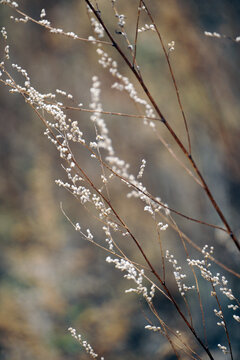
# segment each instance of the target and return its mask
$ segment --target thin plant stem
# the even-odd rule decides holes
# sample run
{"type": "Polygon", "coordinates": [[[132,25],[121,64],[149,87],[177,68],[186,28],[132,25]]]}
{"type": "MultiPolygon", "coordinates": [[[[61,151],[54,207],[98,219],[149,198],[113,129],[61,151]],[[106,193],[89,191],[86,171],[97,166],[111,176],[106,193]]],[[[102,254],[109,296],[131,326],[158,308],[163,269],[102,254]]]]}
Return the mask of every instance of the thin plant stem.
{"type": "MultiPolygon", "coordinates": [[[[207,336],[206,329],[206,325],[203,307],[199,286],[197,278],[196,273],[193,266],[191,264],[191,270],[193,274],[196,286],[196,289],[198,297],[201,314],[204,334],[206,346],[208,346],[207,336]]],[[[172,217],[170,217],[172,222],[176,228],[177,231],[181,240],[183,246],[188,260],[190,257],[184,240],[183,235],[178,226],[172,217]]]]}
{"type": "Polygon", "coordinates": [[[231,360],[233,360],[233,356],[231,343],[229,334],[227,326],[223,313],[221,305],[218,297],[217,294],[215,287],[212,280],[211,279],[211,284],[213,289],[213,293],[215,294],[214,296],[218,305],[219,309],[221,312],[222,316],[222,320],[224,324],[224,329],[226,334],[227,340],[229,347],[230,354],[231,360]]]}
{"type": "Polygon", "coordinates": [[[179,91],[175,77],[170,61],[170,58],[163,41],[159,30],[146,4],[144,0],[141,1],[144,5],[148,15],[155,29],[161,44],[165,57],[167,62],[171,77],[175,90],[180,110],[183,118],[184,124],[186,130],[188,142],[188,147],[189,147],[188,151],[190,155],[191,153],[191,143],[189,130],[187,121],[183,107],[181,100],[179,91]]]}
{"type": "Polygon", "coordinates": [[[166,278],[165,265],[165,259],[163,251],[163,246],[160,233],[159,226],[158,227],[157,222],[155,218],[154,221],[155,219],[155,224],[157,232],[158,244],[159,242],[161,256],[162,270],[162,275],[163,281],[164,283],[166,278]]]}
{"type": "Polygon", "coordinates": [[[139,24],[141,9],[141,5],[142,1],[140,0],[139,1],[137,17],[135,33],[134,48],[134,53],[132,63],[132,67],[135,67],[136,63],[137,46],[138,32],[139,24]]]}
{"type": "MultiPolygon", "coordinates": [[[[28,20],[41,26],[47,30],[53,33],[54,33],[55,28],[49,25],[44,24],[37,20],[27,15],[23,12],[21,10],[17,9],[14,7],[9,3],[8,6],[15,10],[17,13],[27,18],[28,20]]],[[[77,40],[85,42],[96,43],[107,45],[112,45],[110,42],[94,39],[94,41],[92,40],[80,37],[75,34],[74,40],[77,40]]],[[[69,38],[73,38],[69,34],[63,31],[62,30],[59,34],[69,38]]]]}

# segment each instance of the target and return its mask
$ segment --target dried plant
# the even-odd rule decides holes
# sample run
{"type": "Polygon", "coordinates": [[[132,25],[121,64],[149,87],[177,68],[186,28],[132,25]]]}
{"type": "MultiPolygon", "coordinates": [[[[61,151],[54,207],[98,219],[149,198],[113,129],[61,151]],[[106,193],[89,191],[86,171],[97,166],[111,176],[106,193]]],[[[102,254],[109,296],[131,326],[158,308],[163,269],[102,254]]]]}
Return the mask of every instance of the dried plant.
{"type": "MultiPolygon", "coordinates": [[[[214,298],[216,305],[214,312],[217,318],[216,323],[226,335],[225,345],[218,344],[219,350],[229,358],[234,359],[234,351],[230,333],[231,322],[240,322],[240,318],[237,314],[240,305],[225,276],[210,269],[213,262],[224,271],[239,279],[239,274],[217,259],[213,246],[206,245],[202,248],[194,241],[194,233],[190,239],[178,225],[179,216],[188,221],[220,232],[227,235],[226,242],[234,244],[237,256],[240,249],[240,243],[230,224],[214,196],[195,160],[188,122],[171,62],[171,58],[175,45],[173,40],[166,46],[159,26],[153,15],[149,2],[142,0],[136,0],[130,4],[125,3],[126,14],[121,14],[116,0],[104,1],[113,8],[111,17],[100,8],[104,5],[94,1],[86,0],[86,14],[89,18],[89,30],[94,33],[86,38],[53,26],[47,18],[46,11],[42,9],[39,20],[33,18],[21,10],[16,2],[8,0],[1,1],[1,6],[9,6],[13,11],[12,20],[18,23],[35,23],[50,33],[78,41],[80,46],[82,42],[86,42],[96,50],[97,61],[112,80],[111,88],[130,99],[136,108],[136,114],[106,110],[101,101],[101,86],[100,75],[89,72],[92,82],[89,107],[85,107],[72,94],[60,89],[50,93],[43,93],[33,84],[27,71],[19,65],[12,63],[6,28],[1,29],[2,38],[1,49],[4,53],[0,66],[1,72],[0,82],[13,94],[19,94],[43,123],[46,136],[59,152],[66,178],[56,180],[57,185],[66,189],[92,217],[88,229],[82,228],[81,219],[76,224],[61,206],[62,212],[82,238],[107,252],[106,262],[122,272],[129,283],[130,288],[125,293],[135,293],[144,299],[152,315],[152,320],[146,315],[146,329],[158,333],[168,341],[176,358],[204,359],[219,359],[219,353],[208,345],[208,319],[205,315],[206,299],[214,298]],[[222,223],[216,225],[188,215],[184,212],[175,209],[167,204],[146,187],[143,180],[148,162],[142,158],[138,174],[134,175],[129,164],[118,156],[104,117],[105,115],[122,119],[139,119],[151,133],[152,137],[160,141],[176,163],[176,167],[180,166],[203,191],[222,223]],[[186,139],[182,140],[160,108],[157,101],[145,79],[138,58],[141,51],[140,38],[143,32],[148,32],[157,39],[159,48],[164,55],[179,107],[186,139]],[[118,208],[114,199],[117,185],[121,190],[120,197],[124,198],[126,207],[129,201],[135,201],[137,207],[141,204],[142,212],[152,218],[152,233],[157,238],[160,249],[160,259],[158,263],[146,249],[145,244],[135,235],[136,230],[118,208]],[[179,264],[178,248],[173,255],[163,238],[171,230],[175,232],[185,253],[185,262],[179,264]],[[172,306],[172,311],[176,320],[176,329],[170,324],[161,310],[161,301],[164,297],[172,306]],[[81,117],[83,113],[89,113],[94,134],[84,134],[81,125],[81,117]],[[96,169],[93,176],[78,156],[78,147],[84,148],[87,159],[96,169]],[[136,17],[132,32],[128,31],[127,23],[128,6],[134,6],[136,17]],[[100,223],[102,235],[95,236],[90,228],[92,221],[100,223]],[[137,256],[133,258],[126,245],[132,243],[136,246],[137,256]],[[70,110],[79,114],[79,121],[73,120],[66,114],[70,110]],[[166,129],[166,134],[172,139],[174,146],[170,146],[162,133],[162,128],[166,129]],[[229,302],[227,307],[234,312],[231,321],[226,315],[226,298],[229,302]],[[191,298],[195,294],[198,299],[198,309],[192,307],[191,298]],[[201,326],[196,326],[195,311],[201,314],[201,326]],[[191,248],[199,252],[199,259],[193,259],[191,255],[191,248]],[[208,286],[199,285],[202,277],[208,286]],[[142,25],[142,18],[146,19],[147,23],[142,25]],[[21,74],[22,82],[16,74],[21,74]],[[175,295],[178,290],[179,296],[175,295]]],[[[99,357],[89,344],[76,335],[76,330],[70,328],[71,335],[78,340],[91,358],[99,357]]]]}

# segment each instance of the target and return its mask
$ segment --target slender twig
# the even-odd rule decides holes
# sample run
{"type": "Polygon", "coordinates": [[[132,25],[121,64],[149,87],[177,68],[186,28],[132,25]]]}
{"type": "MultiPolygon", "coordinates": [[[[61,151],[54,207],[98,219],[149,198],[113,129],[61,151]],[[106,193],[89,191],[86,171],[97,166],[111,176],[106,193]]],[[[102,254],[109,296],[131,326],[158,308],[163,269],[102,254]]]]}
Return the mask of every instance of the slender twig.
{"type": "Polygon", "coordinates": [[[227,340],[229,347],[230,354],[231,360],[233,360],[233,355],[231,343],[229,334],[227,326],[223,313],[221,305],[218,297],[217,294],[215,287],[212,280],[211,279],[211,284],[213,289],[213,293],[216,295],[214,296],[218,305],[220,312],[221,310],[222,317],[223,318],[221,318],[224,324],[224,329],[226,334],[227,340]]]}
{"type": "Polygon", "coordinates": [[[74,38],[72,39],[77,40],[85,42],[89,42],[94,44],[97,43],[107,45],[112,45],[110,42],[94,39],[95,40],[83,38],[78,36],[75,33],[73,37],[71,33],[63,32],[65,31],[58,32],[54,31],[57,29],[49,25],[42,23],[41,24],[41,20],[36,20],[23,12],[21,10],[17,9],[14,7],[9,3],[8,6],[12,8],[19,14],[23,16],[28,19],[28,20],[41,26],[52,33],[62,35],[69,38],[74,38]]]}
{"type": "MultiPolygon", "coordinates": [[[[195,243],[184,233],[176,226],[172,223],[170,221],[169,226],[173,229],[181,234],[181,237],[185,240],[194,248],[199,252],[202,253],[202,248],[201,248],[195,243]]],[[[209,255],[209,259],[222,268],[226,271],[230,273],[240,279],[240,274],[232,269],[231,269],[216,259],[211,255],[209,255]]],[[[168,219],[164,214],[160,213],[159,214],[167,223],[168,221],[168,219]]]]}
{"type": "MultiPolygon", "coordinates": [[[[112,115],[124,117],[134,118],[145,119],[153,121],[161,121],[161,119],[159,118],[149,117],[144,115],[130,114],[124,113],[114,112],[99,110],[86,109],[84,108],[65,105],[58,105],[63,109],[70,110],[83,111],[81,112],[99,113],[107,115],[112,115]]],[[[159,133],[155,132],[157,137],[168,151],[175,160],[179,163],[181,167],[183,167],[188,174],[193,178],[196,183],[202,187],[204,187],[199,179],[195,177],[191,170],[178,158],[170,146],[163,138],[159,133]]]]}
{"type": "MultiPolygon", "coordinates": [[[[194,267],[191,265],[190,265],[194,278],[196,286],[196,289],[198,297],[201,314],[204,333],[205,343],[207,347],[208,345],[206,330],[206,325],[203,307],[202,301],[200,293],[199,285],[195,270],[194,271],[194,267]]],[[[184,239],[183,234],[180,230],[177,224],[171,216],[170,217],[172,222],[178,233],[185,251],[188,260],[190,258],[184,239]]]]}
{"type": "Polygon", "coordinates": [[[191,154],[191,143],[189,130],[187,121],[181,100],[179,91],[174,73],[170,62],[170,58],[163,41],[159,30],[153,18],[151,13],[146,5],[145,0],[141,0],[144,5],[148,15],[155,29],[161,44],[165,57],[167,62],[171,77],[175,90],[179,106],[183,119],[187,135],[189,151],[189,154],[191,154]]]}
{"type": "Polygon", "coordinates": [[[139,0],[138,11],[137,15],[137,19],[135,33],[134,48],[134,52],[132,64],[132,67],[134,67],[136,62],[137,44],[138,32],[140,16],[141,10],[141,6],[142,0],[139,0]]]}
{"type": "Polygon", "coordinates": [[[155,225],[157,233],[158,242],[160,247],[161,258],[162,266],[162,275],[163,281],[164,283],[166,279],[165,264],[165,260],[163,250],[163,246],[160,233],[159,227],[157,223],[157,221],[155,217],[154,215],[154,217],[155,225]]]}
{"type": "MultiPolygon", "coordinates": [[[[195,356],[200,360],[201,360],[200,356],[186,343],[184,342],[182,338],[177,332],[172,330],[160,317],[152,301],[149,305],[156,318],[157,318],[160,324],[160,325],[165,329],[163,330],[167,332],[163,334],[166,336],[166,333],[169,341],[170,342],[169,338],[171,339],[169,334],[168,333],[169,332],[172,336],[172,337],[177,339],[177,341],[178,341],[185,346],[187,350],[183,349],[185,348],[180,347],[180,345],[175,342],[174,345],[178,347],[187,354],[193,359],[196,360],[196,358],[191,355],[191,352],[195,356]]],[[[172,345],[173,343],[173,341],[171,340],[172,345]]]]}
{"type": "MultiPolygon", "coordinates": [[[[133,264],[137,271],[140,272],[140,267],[141,269],[150,270],[145,266],[129,259],[118,246],[114,241],[114,245],[120,253],[119,255],[115,252],[88,238],[82,234],[80,235],[83,239],[88,241],[92,243],[102,250],[111,254],[121,259],[128,261],[133,264]]],[[[167,299],[171,301],[170,299],[162,289],[158,286],[144,273],[142,275],[150,284],[154,285],[159,292],[167,299]]],[[[63,205],[61,201],[60,206],[61,212],[62,212],[64,216],[73,227],[75,229],[77,229],[75,225],[67,214],[63,208],[63,205]]],[[[102,221],[98,218],[95,218],[99,221],[102,221]]]]}

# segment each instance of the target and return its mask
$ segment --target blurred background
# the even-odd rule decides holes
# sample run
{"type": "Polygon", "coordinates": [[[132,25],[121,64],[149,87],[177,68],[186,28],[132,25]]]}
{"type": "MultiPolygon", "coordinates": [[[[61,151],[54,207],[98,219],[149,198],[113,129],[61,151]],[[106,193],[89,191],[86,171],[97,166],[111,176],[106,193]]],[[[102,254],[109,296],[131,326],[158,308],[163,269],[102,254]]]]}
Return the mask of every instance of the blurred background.
{"type": "MultiPolygon", "coordinates": [[[[98,242],[104,242],[104,237],[93,219],[70,194],[54,185],[55,178],[66,179],[57,151],[43,135],[44,126],[19,95],[10,95],[7,88],[0,86],[0,147],[1,151],[0,202],[0,359],[23,360],[59,360],[88,358],[66,329],[71,326],[77,329],[105,359],[175,359],[168,344],[162,337],[143,329],[150,315],[142,299],[132,294],[124,294],[124,290],[132,286],[119,272],[105,262],[106,253],[82,240],[65,218],[60,209],[60,201],[73,222],[80,222],[83,229],[90,228],[98,242]]],[[[240,1],[218,1],[170,0],[150,2],[151,8],[166,45],[174,39],[175,48],[170,57],[177,81],[189,126],[194,156],[212,191],[235,232],[239,235],[240,188],[239,97],[239,63],[240,45],[230,40],[205,37],[204,31],[218,32],[234,38],[239,35],[240,1]]],[[[98,75],[102,85],[102,101],[104,110],[136,113],[135,105],[125,95],[111,89],[114,79],[99,66],[95,46],[51,34],[34,23],[18,24],[8,18],[16,13],[6,6],[0,6],[0,25],[7,28],[11,60],[27,70],[33,85],[41,92],[46,93],[60,89],[69,92],[88,109],[93,75],[98,75]]],[[[143,182],[154,196],[158,196],[171,207],[203,221],[221,225],[219,218],[201,189],[180,167],[151,131],[138,119],[105,116],[117,155],[132,165],[130,172],[137,174],[142,158],[147,161],[143,182]]],[[[137,58],[145,79],[163,113],[186,145],[186,135],[165,58],[154,33],[146,32],[139,35],[137,58]]],[[[53,26],[77,33],[80,37],[88,37],[92,32],[83,1],[18,1],[20,9],[38,20],[42,8],[46,8],[47,18],[53,26]]],[[[115,206],[136,235],[154,264],[160,269],[160,253],[150,216],[143,214],[143,204],[121,197],[123,186],[116,181],[113,186],[112,198],[115,206]]],[[[216,258],[237,271],[237,251],[228,238],[223,234],[174,216],[181,229],[199,246],[214,245],[216,258]]],[[[209,320],[207,331],[210,346],[217,359],[223,358],[217,347],[218,343],[227,344],[223,330],[215,325],[218,320],[213,314],[214,302],[209,295],[209,287],[204,281],[200,281],[206,313],[209,320]]],[[[138,0],[129,6],[124,0],[118,0],[119,12],[126,15],[126,28],[133,43],[138,0]]],[[[185,258],[180,239],[173,231],[169,230],[162,235],[164,247],[174,253],[179,262],[185,258]]],[[[156,299],[156,305],[164,320],[184,331],[172,307],[159,295],[156,299]]],[[[93,142],[94,132],[88,114],[68,112],[70,117],[78,121],[86,139],[93,142]]],[[[102,15],[113,31],[118,28],[108,0],[102,0],[99,4],[102,15]]],[[[79,148],[79,160],[94,178],[95,163],[79,148]]],[[[176,152],[181,160],[185,161],[162,125],[158,123],[157,130],[176,152]]],[[[213,270],[227,276],[230,288],[237,293],[237,278],[213,265],[213,270]]],[[[120,71],[134,80],[113,49],[107,47],[109,54],[118,61],[120,71]]],[[[121,244],[128,254],[143,263],[134,246],[127,242],[121,244]]],[[[236,328],[233,323],[230,330],[236,358],[239,354],[236,328]]],[[[195,324],[201,323],[199,307],[193,314],[195,324]]],[[[199,305],[193,295],[190,301],[193,310],[199,305]]],[[[190,255],[196,258],[201,255],[189,248],[190,255]]],[[[232,313],[228,311],[225,315],[231,319],[232,313]]],[[[150,22],[143,18],[141,25],[150,22]]],[[[1,53],[5,45],[1,39],[1,53]]],[[[181,302],[178,292],[174,295],[181,302]]]]}

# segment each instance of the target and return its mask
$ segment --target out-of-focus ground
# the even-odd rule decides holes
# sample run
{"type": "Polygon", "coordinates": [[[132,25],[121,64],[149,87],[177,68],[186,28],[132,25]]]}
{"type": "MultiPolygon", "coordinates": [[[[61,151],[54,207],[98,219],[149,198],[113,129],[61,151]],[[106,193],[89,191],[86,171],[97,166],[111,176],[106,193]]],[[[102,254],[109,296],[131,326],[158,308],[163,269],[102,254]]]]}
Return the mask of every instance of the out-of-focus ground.
{"type": "MultiPolygon", "coordinates": [[[[40,121],[19,95],[10,95],[7,89],[0,86],[0,147],[1,151],[0,206],[0,358],[15,360],[59,360],[87,358],[76,341],[66,332],[69,326],[75,327],[106,359],[173,359],[168,343],[159,336],[144,329],[149,314],[143,301],[133,294],[124,294],[124,290],[132,286],[110,265],[105,263],[106,254],[81,239],[64,217],[60,209],[60,201],[71,220],[80,222],[83,229],[90,228],[99,241],[105,240],[99,228],[74,198],[64,190],[56,187],[54,179],[65,178],[57,152],[43,135],[44,129],[40,121]]],[[[239,235],[240,188],[239,65],[240,45],[229,40],[205,37],[204,31],[214,31],[233,37],[239,36],[240,1],[170,1],[151,1],[154,17],[160,28],[165,44],[175,40],[175,50],[170,57],[183,102],[192,140],[193,154],[209,185],[235,232],[239,235]]],[[[103,106],[105,110],[133,113],[137,110],[125,95],[110,89],[113,79],[98,64],[94,46],[51,34],[32,23],[17,24],[8,18],[15,13],[10,8],[0,6],[0,24],[8,29],[11,60],[27,70],[35,87],[46,94],[58,88],[71,92],[78,103],[82,102],[86,108],[90,101],[90,88],[92,75],[98,75],[102,85],[103,106]]],[[[105,116],[117,154],[131,164],[131,171],[136,174],[143,158],[148,160],[143,181],[153,195],[159,196],[172,207],[196,218],[221,225],[220,221],[202,190],[177,164],[148,128],[138,119],[105,116]]],[[[152,32],[140,33],[137,57],[144,77],[166,118],[186,144],[186,135],[162,49],[152,32]]],[[[47,18],[52,24],[85,37],[89,35],[90,28],[83,1],[19,1],[19,7],[38,20],[42,7],[46,8],[47,18]]],[[[160,257],[150,217],[142,214],[142,205],[121,197],[122,185],[116,182],[113,194],[114,202],[153,261],[160,269],[160,257]]],[[[229,239],[212,230],[175,216],[178,225],[198,246],[214,245],[216,258],[232,268],[237,270],[237,251],[229,239]]],[[[209,320],[208,331],[210,346],[217,353],[216,358],[221,359],[221,355],[216,348],[218,343],[226,344],[223,330],[217,326],[212,310],[215,305],[209,295],[209,287],[201,280],[206,313],[209,320]]],[[[163,235],[164,248],[174,253],[180,263],[184,255],[180,239],[169,229],[163,235]]],[[[174,327],[178,320],[171,306],[160,296],[155,300],[164,320],[174,327]]],[[[132,30],[136,16],[137,1],[130,7],[127,1],[119,1],[119,12],[127,15],[127,29],[132,30]]],[[[87,139],[93,141],[94,133],[88,114],[72,113],[72,117],[78,119],[87,139]]],[[[94,167],[89,157],[79,150],[81,164],[94,176],[94,167]]],[[[184,162],[182,156],[162,125],[156,127],[184,162]]],[[[195,297],[191,301],[194,321],[198,324],[201,315],[195,297]]],[[[219,271],[229,277],[229,286],[237,292],[236,278],[214,266],[212,271],[219,271]]],[[[230,331],[236,355],[237,333],[233,324],[230,331]]],[[[137,249],[127,243],[122,245],[131,256],[137,249]]],[[[116,21],[110,11],[107,16],[102,12],[108,24],[116,21]]],[[[120,72],[130,75],[119,58],[120,72]]],[[[194,258],[201,256],[188,248],[194,258]]],[[[114,49],[106,48],[114,58],[114,49]]],[[[99,0],[100,8],[108,2],[99,0]]]]}

